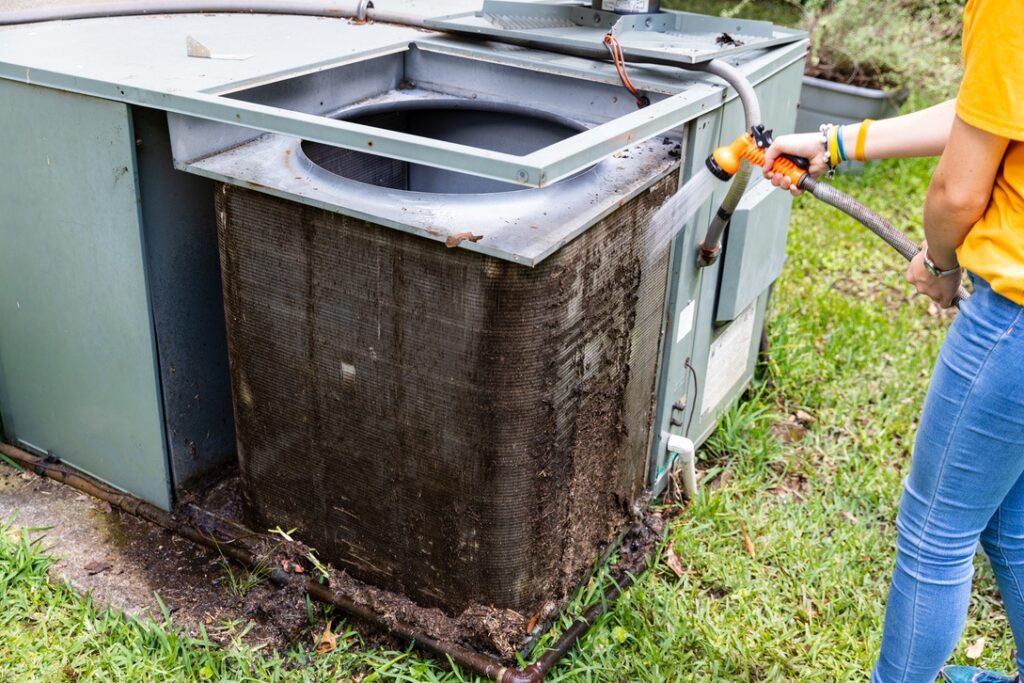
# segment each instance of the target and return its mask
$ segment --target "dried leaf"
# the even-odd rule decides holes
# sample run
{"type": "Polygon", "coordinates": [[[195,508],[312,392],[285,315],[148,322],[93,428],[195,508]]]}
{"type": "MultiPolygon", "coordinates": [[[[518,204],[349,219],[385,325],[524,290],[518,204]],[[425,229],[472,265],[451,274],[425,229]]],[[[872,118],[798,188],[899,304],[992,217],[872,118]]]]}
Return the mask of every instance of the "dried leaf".
{"type": "Polygon", "coordinates": [[[739,526],[743,539],[745,548],[748,554],[752,559],[756,559],[756,548],[748,532],[745,524],[741,521],[739,521],[739,526]]]}
{"type": "Polygon", "coordinates": [[[796,421],[806,426],[816,422],[816,418],[814,416],[802,409],[800,409],[795,412],[794,416],[796,421]]]}
{"type": "Polygon", "coordinates": [[[984,637],[979,637],[972,645],[967,648],[966,657],[969,659],[975,660],[981,657],[985,647],[987,639],[984,637]]]}
{"type": "Polygon", "coordinates": [[[685,571],[679,556],[671,545],[666,548],[665,559],[666,564],[675,575],[680,578],[684,575],[685,571]]]}
{"type": "Polygon", "coordinates": [[[773,429],[780,440],[784,443],[789,444],[801,441],[806,435],[808,430],[804,425],[798,422],[793,417],[788,421],[776,424],[773,429]]]}
{"type": "Polygon", "coordinates": [[[457,247],[460,243],[467,240],[475,243],[484,237],[481,235],[476,235],[471,232],[461,232],[449,236],[446,240],[446,246],[449,248],[457,247]]]}
{"type": "Polygon", "coordinates": [[[108,570],[112,568],[112,564],[105,560],[94,560],[84,565],[85,571],[90,575],[95,575],[108,570]]]}
{"type": "Polygon", "coordinates": [[[331,631],[332,621],[328,620],[323,631],[319,637],[315,647],[315,652],[321,655],[329,653],[336,649],[338,640],[337,636],[331,631]]]}
{"type": "Polygon", "coordinates": [[[840,511],[838,515],[840,519],[846,521],[852,525],[857,525],[859,522],[858,518],[853,514],[846,511],[840,511]]]}

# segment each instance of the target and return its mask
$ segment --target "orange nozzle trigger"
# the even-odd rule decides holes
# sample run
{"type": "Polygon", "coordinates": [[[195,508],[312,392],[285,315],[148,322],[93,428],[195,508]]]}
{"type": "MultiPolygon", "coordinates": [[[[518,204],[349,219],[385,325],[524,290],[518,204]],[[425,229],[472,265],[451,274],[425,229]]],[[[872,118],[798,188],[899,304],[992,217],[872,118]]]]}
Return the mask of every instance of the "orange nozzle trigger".
{"type": "MultiPolygon", "coordinates": [[[[765,160],[765,150],[758,147],[752,135],[748,131],[729,144],[718,148],[711,155],[717,166],[730,176],[738,172],[744,159],[759,167],[763,167],[765,160]]],[[[798,166],[789,158],[782,156],[775,158],[772,167],[772,172],[781,173],[788,177],[793,185],[798,186],[807,171],[798,166]]]]}

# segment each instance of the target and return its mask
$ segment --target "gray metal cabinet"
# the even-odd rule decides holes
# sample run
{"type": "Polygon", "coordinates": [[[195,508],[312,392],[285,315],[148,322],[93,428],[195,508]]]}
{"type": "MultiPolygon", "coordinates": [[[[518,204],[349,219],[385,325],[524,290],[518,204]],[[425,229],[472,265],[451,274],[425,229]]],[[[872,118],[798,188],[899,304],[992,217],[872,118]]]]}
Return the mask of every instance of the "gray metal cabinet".
{"type": "Polygon", "coordinates": [[[29,451],[56,456],[95,476],[167,509],[171,505],[174,487],[222,462],[234,449],[223,335],[208,335],[209,329],[223,328],[210,193],[195,192],[202,179],[171,173],[164,115],[138,110],[121,103],[0,79],[0,296],[0,414],[8,439],[29,451]],[[206,263],[191,256],[192,250],[214,254],[206,263]],[[178,192],[181,183],[191,184],[187,192],[178,192]],[[143,190],[153,201],[142,202],[143,190]]]}

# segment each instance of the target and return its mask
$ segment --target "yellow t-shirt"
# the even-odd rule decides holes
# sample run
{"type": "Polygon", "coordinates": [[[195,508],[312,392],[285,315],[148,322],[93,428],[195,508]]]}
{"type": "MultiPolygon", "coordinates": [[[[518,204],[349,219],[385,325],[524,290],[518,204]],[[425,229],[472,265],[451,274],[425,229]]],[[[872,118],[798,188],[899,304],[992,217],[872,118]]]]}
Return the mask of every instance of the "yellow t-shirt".
{"type": "Polygon", "coordinates": [[[998,173],[990,202],[983,216],[971,229],[958,251],[958,259],[962,266],[989,282],[993,290],[1024,306],[1024,30],[1020,22],[1024,3],[1020,0],[968,0],[964,13],[963,48],[964,74],[956,105],[957,116],[970,125],[1010,140],[998,173]]]}

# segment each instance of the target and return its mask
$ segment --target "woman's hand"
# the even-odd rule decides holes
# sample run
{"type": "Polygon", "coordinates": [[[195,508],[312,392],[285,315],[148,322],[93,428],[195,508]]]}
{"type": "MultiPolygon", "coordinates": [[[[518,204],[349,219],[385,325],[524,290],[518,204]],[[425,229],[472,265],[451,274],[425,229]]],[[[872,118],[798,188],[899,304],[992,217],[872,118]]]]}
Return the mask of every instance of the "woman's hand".
{"type": "Polygon", "coordinates": [[[795,196],[801,193],[800,189],[791,185],[790,179],[781,173],[772,173],[771,168],[775,160],[783,154],[806,158],[811,162],[808,171],[812,177],[816,177],[824,173],[827,169],[826,160],[820,133],[787,134],[781,136],[774,141],[765,152],[766,161],[763,170],[765,178],[770,180],[772,184],[783,189],[787,189],[795,196]]]}
{"type": "Polygon", "coordinates": [[[911,261],[906,272],[906,281],[916,286],[918,293],[927,295],[944,308],[949,308],[955,298],[961,284],[962,278],[959,274],[946,277],[937,277],[930,274],[925,266],[924,261],[927,250],[927,242],[925,240],[920,251],[911,261]]]}

